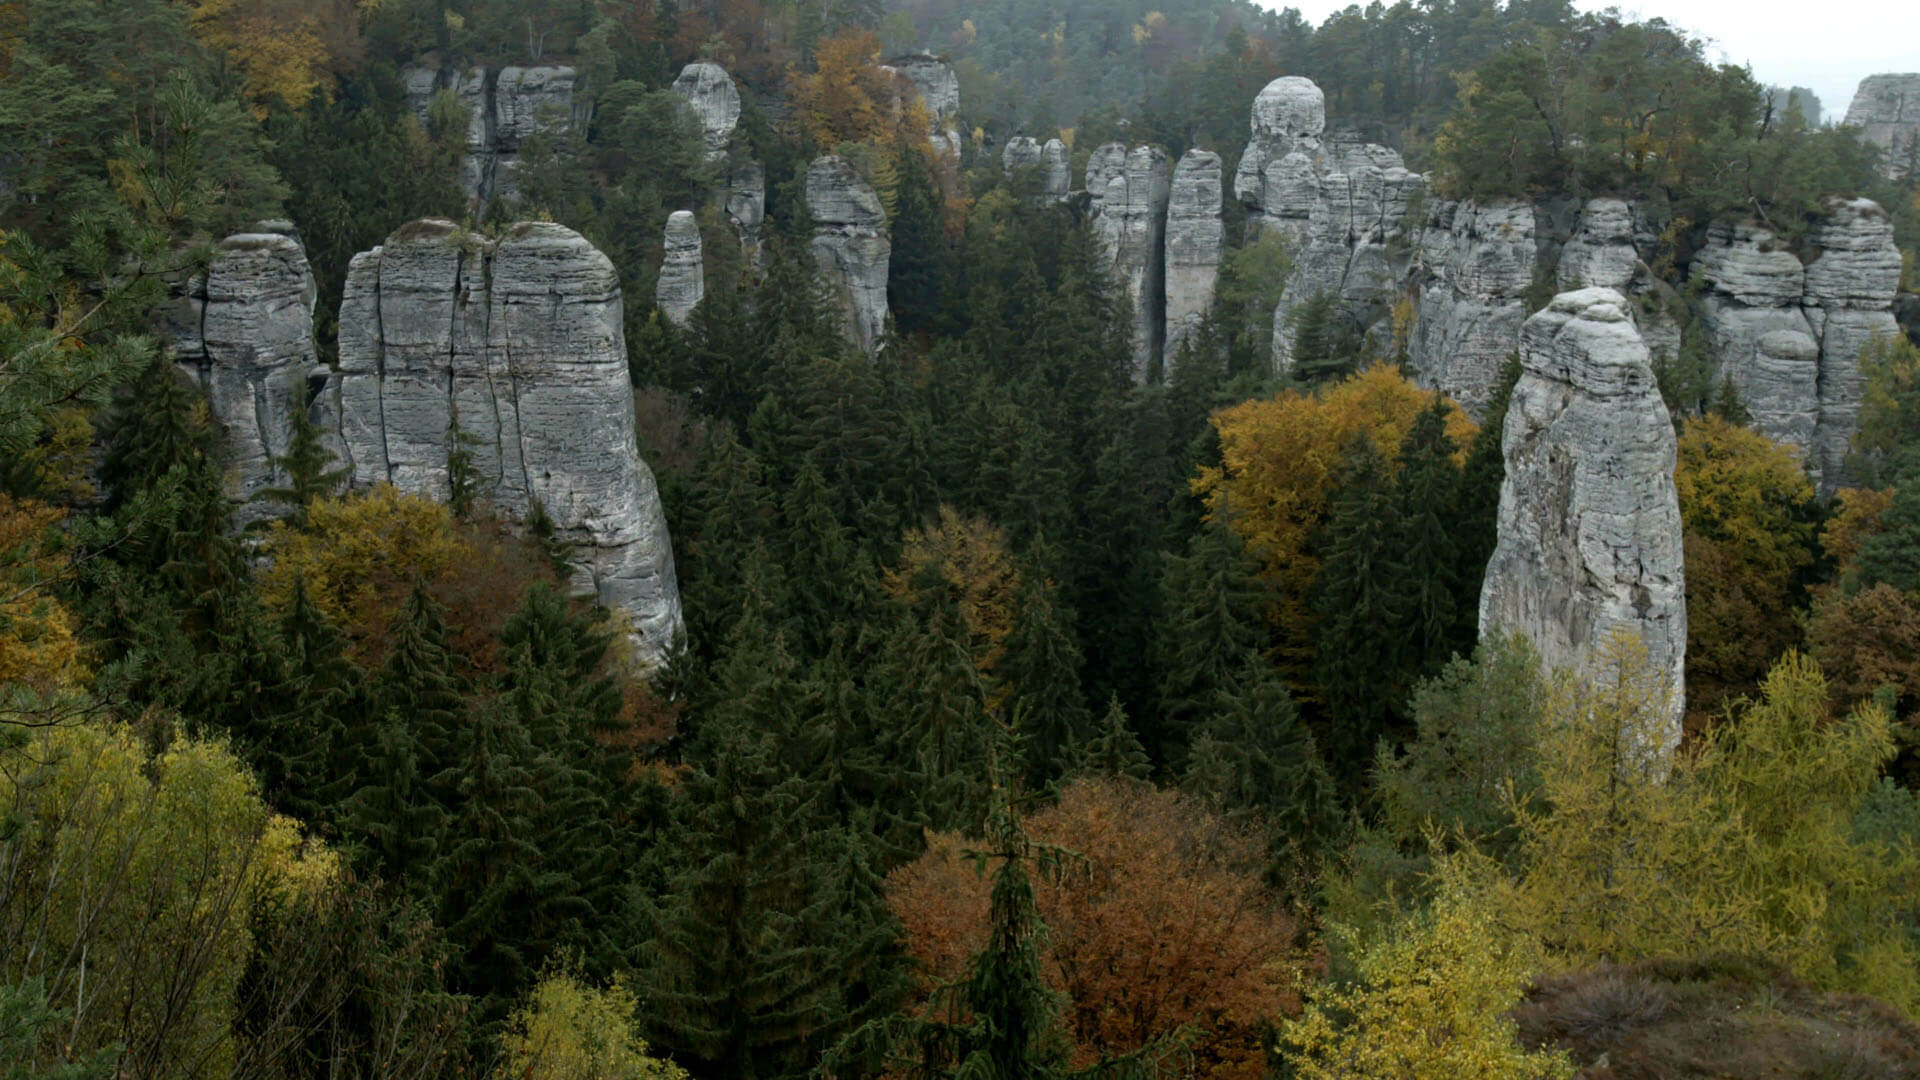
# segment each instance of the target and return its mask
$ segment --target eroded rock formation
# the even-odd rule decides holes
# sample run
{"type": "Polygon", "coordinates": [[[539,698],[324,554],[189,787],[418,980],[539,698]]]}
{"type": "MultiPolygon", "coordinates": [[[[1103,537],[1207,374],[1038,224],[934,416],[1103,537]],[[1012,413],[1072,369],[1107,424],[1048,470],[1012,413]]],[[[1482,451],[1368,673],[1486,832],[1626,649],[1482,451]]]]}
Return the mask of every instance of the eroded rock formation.
{"type": "Polygon", "coordinates": [[[450,91],[468,113],[462,179],[468,198],[481,206],[495,198],[510,201],[518,197],[515,177],[521,144],[530,135],[571,126],[585,128],[589,111],[578,92],[580,79],[574,68],[566,66],[507,67],[492,71],[482,68],[411,68],[404,74],[409,106],[423,126],[430,124],[433,102],[440,90],[450,91]]]}
{"type": "Polygon", "coordinates": [[[258,231],[234,235],[221,242],[207,271],[182,283],[164,323],[173,357],[206,387],[214,414],[226,430],[233,461],[225,480],[237,524],[244,525],[277,515],[282,509],[261,497],[263,490],[286,484],[287,478],[273,461],[286,452],[294,413],[307,406],[309,380],[318,365],[313,332],[315,282],[302,246],[292,236],[263,230],[273,225],[265,222],[258,231]]]}
{"type": "Polygon", "coordinates": [[[1170,189],[1167,154],[1158,147],[1109,143],[1094,150],[1085,173],[1094,231],[1109,259],[1112,276],[1132,307],[1135,379],[1144,379],[1152,359],[1160,355],[1164,325],[1165,232],[1170,189]]]}
{"type": "Polygon", "coordinates": [[[725,187],[718,198],[735,228],[749,261],[758,261],[764,220],[766,183],[764,167],[733,142],[742,108],[742,99],[730,74],[719,64],[701,61],[688,64],[672,84],[672,91],[686,100],[700,121],[709,159],[725,163],[725,187]]]}
{"type": "Polygon", "coordinates": [[[676,325],[684,326],[693,310],[704,299],[704,269],[702,257],[702,241],[696,218],[691,212],[682,210],[671,214],[665,227],[663,263],[656,286],[656,301],[662,313],[676,325]]]}
{"type": "Polygon", "coordinates": [[[1642,749],[1664,755],[1678,743],[1683,709],[1686,614],[1681,522],[1673,474],[1676,458],[1675,434],[1626,299],[1613,289],[1591,288],[1557,295],[1547,308],[1525,321],[1520,344],[1523,373],[1515,389],[1503,434],[1506,472],[1501,494],[1497,546],[1487,569],[1480,606],[1480,633],[1523,633],[1534,642],[1546,666],[1599,675],[1595,661],[1609,636],[1622,629],[1641,638],[1655,667],[1666,673],[1673,691],[1670,716],[1659,746],[1642,749]]]}
{"type": "Polygon", "coordinates": [[[1849,483],[1846,465],[1865,392],[1865,381],[1858,364],[1862,350],[1876,336],[1891,340],[1902,332],[1892,312],[1901,274],[1901,255],[1894,243],[1892,219],[1877,202],[1861,199],[1827,199],[1825,216],[1812,237],[1812,246],[1821,253],[1806,266],[1802,307],[1819,346],[1818,414],[1812,463],[1822,494],[1832,494],[1849,483]]]}
{"type": "Polygon", "coordinates": [[[1273,80],[1257,96],[1251,112],[1251,136],[1234,176],[1234,193],[1249,211],[1248,226],[1251,234],[1274,228],[1296,245],[1306,236],[1307,221],[1317,194],[1315,164],[1326,122],[1324,94],[1316,84],[1304,77],[1288,76],[1273,80]]]}
{"type": "Polygon", "coordinates": [[[447,498],[456,424],[468,443],[485,503],[508,519],[525,520],[537,501],[574,550],[574,587],[630,618],[638,657],[657,664],[682,626],[670,539],[653,476],[639,456],[622,323],[622,297],[611,261],[576,233],[552,223],[520,223],[492,242],[444,220],[424,220],[400,228],[380,247],[355,257],[347,273],[340,319],[339,366],[315,409],[338,434],[341,452],[356,487],[383,482],[438,498],[447,498]]]}
{"type": "Polygon", "coordinates": [[[814,160],[808,168],[805,191],[814,226],[812,249],[817,265],[833,286],[850,338],[869,354],[875,351],[883,334],[888,311],[887,288],[891,249],[883,208],[872,186],[843,158],[829,154],[814,160]]]}
{"type": "Polygon", "coordinates": [[[1222,216],[1222,161],[1216,153],[1196,148],[1185,152],[1175,169],[1171,183],[1165,230],[1165,309],[1164,354],[1170,362],[1184,337],[1199,325],[1212,307],[1224,243],[1222,216]]]}
{"type": "Polygon", "coordinates": [[[1913,155],[1920,152],[1920,72],[1914,73],[1885,73],[1868,76],[1860,82],[1850,103],[1845,118],[1845,124],[1862,127],[1863,136],[1887,151],[1888,171],[1896,176],[1904,175],[1913,155]]]}
{"type": "Polygon", "coordinates": [[[960,109],[960,88],[956,74],[946,61],[931,54],[921,53],[890,59],[884,67],[912,84],[927,108],[930,128],[929,137],[936,151],[957,162],[962,150],[962,139],[955,126],[960,109]]]}
{"type": "Polygon", "coordinates": [[[1005,171],[1012,173],[1025,169],[1037,169],[1041,184],[1039,196],[1042,200],[1058,201],[1065,200],[1071,192],[1070,153],[1063,142],[1055,137],[1043,144],[1028,136],[1016,136],[1008,141],[1002,152],[1002,163],[1005,171]]]}
{"type": "Polygon", "coordinates": [[[1476,418],[1482,416],[1526,318],[1526,294],[1534,276],[1537,258],[1533,207],[1522,202],[1503,202],[1482,206],[1472,202],[1435,201],[1418,244],[1415,280],[1419,290],[1417,322],[1408,347],[1417,380],[1454,398],[1476,418]]]}

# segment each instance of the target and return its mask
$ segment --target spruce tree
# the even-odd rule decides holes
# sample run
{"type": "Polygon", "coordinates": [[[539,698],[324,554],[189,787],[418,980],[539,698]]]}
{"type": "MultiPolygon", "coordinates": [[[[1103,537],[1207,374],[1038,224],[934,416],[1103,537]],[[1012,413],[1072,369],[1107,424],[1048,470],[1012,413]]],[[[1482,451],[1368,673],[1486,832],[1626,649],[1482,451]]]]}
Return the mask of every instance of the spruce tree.
{"type": "Polygon", "coordinates": [[[316,499],[334,495],[342,488],[352,471],[346,468],[329,468],[335,458],[325,445],[319,428],[313,422],[305,408],[292,408],[288,446],[286,452],[273,458],[273,467],[286,478],[286,485],[263,489],[261,497],[288,507],[290,519],[297,524],[304,522],[307,509],[316,499]]]}
{"type": "Polygon", "coordinates": [[[1333,294],[1315,293],[1287,315],[1287,322],[1291,337],[1291,373],[1298,382],[1312,384],[1337,379],[1352,370],[1351,358],[1346,355],[1338,322],[1343,317],[1333,294]]]}
{"type": "Polygon", "coordinates": [[[1195,739],[1181,784],[1183,789],[1215,800],[1230,813],[1259,821],[1272,830],[1277,851],[1308,855],[1330,839],[1337,816],[1337,801],[1332,781],[1313,737],[1306,728],[1278,670],[1257,654],[1247,653],[1219,697],[1218,706],[1195,739]]]}
{"type": "Polygon", "coordinates": [[[1072,753],[1089,738],[1091,722],[1080,681],[1081,656],[1072,631],[1070,613],[1062,611],[1052,584],[1034,559],[1029,561],[1020,578],[1016,599],[1018,610],[996,673],[999,684],[997,691],[1007,715],[1019,717],[1026,761],[1026,782],[1032,790],[1040,790],[1067,770],[1072,753]]]}
{"type": "Polygon", "coordinates": [[[859,606],[854,580],[855,550],[833,510],[826,482],[811,460],[803,462],[798,477],[784,498],[784,560],[789,583],[788,601],[799,632],[799,643],[806,653],[816,655],[824,651],[835,627],[849,621],[859,606]]]}
{"type": "Polygon", "coordinates": [[[1485,418],[1470,445],[1460,479],[1454,519],[1458,522],[1455,541],[1459,563],[1457,595],[1468,601],[1456,607],[1456,640],[1475,641],[1478,630],[1478,601],[1487,565],[1496,545],[1500,493],[1505,474],[1504,439],[1505,422],[1513,391],[1523,371],[1517,353],[1508,356],[1487,408],[1485,418]]]}
{"type": "Polygon", "coordinates": [[[1462,579],[1456,514],[1462,473],[1453,461],[1457,446],[1445,430],[1450,408],[1439,395],[1418,417],[1400,446],[1395,494],[1399,557],[1406,590],[1406,630],[1412,679],[1432,674],[1458,650],[1471,648],[1471,639],[1463,638],[1461,608],[1469,606],[1477,610],[1477,579],[1474,595],[1468,597],[1462,579]]]}
{"type": "Polygon", "coordinates": [[[1346,781],[1357,785],[1390,718],[1402,712],[1409,686],[1408,593],[1400,532],[1395,516],[1395,495],[1389,462],[1364,431],[1345,446],[1325,533],[1325,557],[1315,587],[1315,674],[1328,718],[1334,770],[1346,781]]]}
{"type": "Polygon", "coordinates": [[[1167,555],[1161,588],[1167,610],[1160,623],[1155,657],[1162,722],[1147,729],[1145,741],[1167,762],[1179,762],[1185,747],[1217,706],[1218,694],[1229,684],[1235,669],[1249,651],[1261,651],[1269,638],[1262,610],[1267,592],[1258,577],[1259,565],[1245,555],[1243,544],[1222,513],[1195,534],[1185,556],[1167,555]]]}
{"type": "Polygon", "coordinates": [[[1145,781],[1151,774],[1151,764],[1138,738],[1134,735],[1121,702],[1117,697],[1111,699],[1095,735],[1078,754],[1075,771],[1082,774],[1118,776],[1145,781]]]}
{"type": "Polygon", "coordinates": [[[935,828],[954,828],[977,820],[993,723],[988,713],[986,690],[973,656],[970,628],[935,567],[917,583],[922,597],[910,626],[894,643],[881,673],[894,728],[886,734],[893,761],[910,760],[924,780],[918,796],[921,810],[935,828]]]}

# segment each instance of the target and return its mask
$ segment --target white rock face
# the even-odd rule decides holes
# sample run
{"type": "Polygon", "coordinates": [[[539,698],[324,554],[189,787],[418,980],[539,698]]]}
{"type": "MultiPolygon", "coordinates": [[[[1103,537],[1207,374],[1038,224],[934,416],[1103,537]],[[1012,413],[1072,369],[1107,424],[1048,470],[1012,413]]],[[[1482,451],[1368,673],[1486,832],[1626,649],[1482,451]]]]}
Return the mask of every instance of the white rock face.
{"type": "Polygon", "coordinates": [[[672,91],[687,101],[701,121],[708,156],[717,158],[726,155],[741,113],[741,98],[730,74],[718,64],[703,61],[687,64],[671,86],[672,91]]]}
{"type": "Polygon", "coordinates": [[[704,268],[702,256],[702,241],[696,218],[691,212],[682,210],[670,215],[665,228],[664,244],[665,254],[656,289],[656,302],[662,313],[677,326],[685,326],[692,311],[704,299],[704,268]]]}
{"type": "Polygon", "coordinates": [[[1421,284],[1417,323],[1409,347],[1418,382],[1451,396],[1476,418],[1483,416],[1502,369],[1519,340],[1519,331],[1527,316],[1525,297],[1537,264],[1535,216],[1530,204],[1510,201],[1486,205],[1438,201],[1430,206],[1428,221],[1419,242],[1417,279],[1421,284]]]}
{"type": "Polygon", "coordinates": [[[225,429],[232,465],[224,480],[239,526],[279,515],[284,509],[261,498],[262,490],[286,484],[288,477],[272,461],[287,451],[294,413],[307,407],[308,380],[318,365],[312,329],[316,285],[302,246],[292,236],[253,231],[222,240],[207,271],[184,284],[167,326],[172,356],[207,388],[214,416],[225,429]]]}
{"type": "Polygon", "coordinates": [[[1731,382],[1752,416],[1752,427],[1770,438],[1804,451],[1813,445],[1818,419],[1819,348],[1813,329],[1803,313],[1804,269],[1798,259],[1768,231],[1750,223],[1722,223],[1711,228],[1706,245],[1694,259],[1693,270],[1708,285],[1701,306],[1705,331],[1721,377],[1731,382]]]}
{"type": "Polygon", "coordinates": [[[495,198],[510,202],[519,196],[514,174],[518,167],[521,143],[528,137],[546,131],[586,127],[589,110],[576,93],[582,81],[574,68],[566,66],[506,67],[492,73],[483,68],[408,68],[404,74],[409,106],[424,128],[430,123],[432,100],[441,89],[452,91],[469,114],[462,174],[467,197],[480,206],[495,198]]]}
{"type": "Polygon", "coordinates": [[[834,288],[850,339],[869,354],[875,352],[884,333],[888,311],[887,292],[891,247],[882,206],[872,187],[843,158],[829,154],[812,161],[806,178],[806,197],[814,225],[812,249],[817,264],[834,288]]]}
{"type": "Polygon", "coordinates": [[[1092,228],[1107,255],[1112,277],[1132,307],[1134,380],[1144,381],[1151,360],[1160,355],[1164,325],[1165,228],[1171,186],[1166,152],[1157,147],[1137,146],[1130,149],[1117,142],[1100,146],[1090,158],[1086,175],[1087,189],[1092,200],[1092,228]]]}
{"type": "Polygon", "coordinates": [[[956,74],[947,62],[930,54],[917,54],[890,59],[884,67],[912,84],[927,108],[930,126],[929,137],[938,152],[954,161],[959,159],[963,143],[955,127],[960,109],[960,88],[956,74]]]}
{"type": "Polygon", "coordinates": [[[1324,93],[1311,80],[1294,75],[1273,80],[1256,96],[1251,115],[1251,137],[1235,174],[1234,193],[1249,210],[1248,226],[1252,233],[1275,228],[1294,241],[1304,239],[1307,219],[1317,195],[1315,160],[1321,152],[1320,138],[1326,125],[1324,93]]]}
{"type": "Polygon", "coordinates": [[[1861,81],[1849,106],[1845,119],[1846,125],[1862,127],[1863,136],[1887,151],[1889,172],[1896,176],[1904,175],[1907,156],[1920,144],[1920,72],[1896,74],[1892,73],[1871,75],[1861,81]]]}
{"type": "Polygon", "coordinates": [[[1825,217],[1813,234],[1812,244],[1821,254],[1806,266],[1802,304],[1810,327],[1819,342],[1818,415],[1812,463],[1823,494],[1831,494],[1850,483],[1846,465],[1865,392],[1865,380],[1859,368],[1860,351],[1876,336],[1890,340],[1901,332],[1891,309],[1899,286],[1901,255],[1894,243],[1891,218],[1876,202],[1863,199],[1827,199],[1825,217]]]}
{"type": "Polygon", "coordinates": [[[1617,198],[1594,198],[1582,207],[1578,228],[1562,249],[1556,271],[1558,286],[1562,292],[1594,287],[1611,288],[1627,294],[1645,267],[1641,259],[1640,245],[1652,239],[1627,202],[1617,198]]]}
{"type": "Polygon", "coordinates": [[[355,257],[350,266],[341,309],[339,365],[319,408],[336,431],[355,486],[389,482],[404,490],[446,499],[453,420],[468,437],[485,502],[509,520],[525,520],[537,499],[574,550],[574,587],[630,619],[637,654],[645,664],[657,664],[683,626],[670,540],[653,475],[639,456],[622,325],[620,289],[611,262],[576,233],[553,223],[521,223],[494,242],[475,237],[447,221],[423,220],[400,228],[383,246],[355,257]]]}
{"type": "Polygon", "coordinates": [[[1506,474],[1501,493],[1497,546],[1488,566],[1480,606],[1480,633],[1524,633],[1534,642],[1548,668],[1568,667],[1594,676],[1601,647],[1615,630],[1631,631],[1643,641],[1653,664],[1668,675],[1673,692],[1671,714],[1660,745],[1641,749],[1665,757],[1678,744],[1684,701],[1686,618],[1681,519],[1673,477],[1676,436],[1624,297],[1612,289],[1592,288],[1561,294],[1526,322],[1520,341],[1524,373],[1515,389],[1503,434],[1506,474]]]}
{"type": "Polygon", "coordinates": [[[1315,181],[1315,200],[1307,218],[1304,242],[1294,249],[1294,268],[1274,314],[1273,365],[1282,372],[1292,367],[1292,335],[1289,323],[1292,311],[1319,294],[1334,298],[1342,315],[1357,327],[1378,324],[1404,285],[1413,250],[1405,222],[1410,201],[1425,188],[1425,177],[1402,168],[1398,153],[1375,145],[1356,142],[1330,145],[1315,181]]]}
{"type": "Polygon", "coordinates": [[[1170,363],[1185,336],[1198,326],[1212,307],[1224,243],[1222,216],[1222,162],[1216,153],[1195,148],[1184,153],[1172,176],[1165,231],[1165,308],[1164,355],[1170,363]]]}
{"type": "Polygon", "coordinates": [[[1029,136],[1016,136],[1008,141],[1002,152],[1003,169],[1010,174],[1026,169],[1038,169],[1042,187],[1039,197],[1042,201],[1064,201],[1071,192],[1070,153],[1063,142],[1057,138],[1049,139],[1044,145],[1029,136]]]}

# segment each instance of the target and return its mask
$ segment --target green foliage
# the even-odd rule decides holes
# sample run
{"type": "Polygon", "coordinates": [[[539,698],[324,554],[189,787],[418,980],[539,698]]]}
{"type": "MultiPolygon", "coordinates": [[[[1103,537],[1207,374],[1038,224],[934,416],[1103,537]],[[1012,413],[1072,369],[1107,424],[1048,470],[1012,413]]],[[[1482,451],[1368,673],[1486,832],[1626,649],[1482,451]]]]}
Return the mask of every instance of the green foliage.
{"type": "Polygon", "coordinates": [[[632,990],[617,980],[606,987],[597,987],[562,969],[545,975],[536,983],[525,1004],[515,1012],[502,1042],[503,1058],[496,1074],[504,1080],[685,1080],[686,1071],[668,1060],[655,1057],[637,1031],[638,1002],[632,990]]]}

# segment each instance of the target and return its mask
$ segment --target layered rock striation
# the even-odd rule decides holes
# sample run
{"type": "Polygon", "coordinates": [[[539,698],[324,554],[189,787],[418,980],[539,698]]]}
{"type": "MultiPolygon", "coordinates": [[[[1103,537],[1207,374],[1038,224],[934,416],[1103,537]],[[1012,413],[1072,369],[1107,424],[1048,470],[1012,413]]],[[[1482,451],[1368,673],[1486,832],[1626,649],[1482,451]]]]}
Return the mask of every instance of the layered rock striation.
{"type": "Polygon", "coordinates": [[[927,52],[890,59],[883,67],[911,85],[926,106],[929,122],[929,138],[936,151],[956,163],[960,159],[963,143],[956,126],[960,107],[960,87],[954,69],[944,60],[927,52]]]}
{"type": "Polygon", "coordinates": [[[260,230],[231,236],[220,243],[207,270],[182,283],[164,325],[173,357],[207,389],[213,414],[225,428],[232,464],[224,480],[240,526],[277,516],[284,509],[264,497],[266,490],[284,485],[288,478],[275,461],[287,452],[294,415],[308,406],[309,381],[319,366],[312,331],[316,284],[303,248],[292,236],[266,230],[272,223],[263,223],[260,230]]]}
{"type": "Polygon", "coordinates": [[[1274,229],[1296,246],[1306,238],[1307,222],[1317,195],[1315,159],[1319,156],[1326,123],[1324,94],[1317,85],[1305,77],[1287,76],[1273,80],[1257,96],[1251,111],[1250,138],[1234,175],[1234,194],[1248,209],[1248,227],[1251,235],[1274,229]]]}
{"type": "Polygon", "coordinates": [[[1143,381],[1153,360],[1161,355],[1165,325],[1165,235],[1170,194],[1170,178],[1166,153],[1158,147],[1110,143],[1097,148],[1090,157],[1085,176],[1093,228],[1107,258],[1110,272],[1132,309],[1133,368],[1136,381],[1143,381]]]}
{"type": "Polygon", "coordinates": [[[1831,495],[1852,482],[1846,467],[1866,390],[1860,360],[1863,349],[1876,337],[1891,340],[1902,332],[1892,310],[1900,282],[1902,257],[1894,242],[1892,219],[1880,205],[1865,198],[1827,200],[1823,219],[1812,235],[1812,246],[1821,253],[1806,265],[1802,307],[1818,346],[1818,411],[1811,465],[1822,494],[1831,495]]]}
{"type": "Polygon", "coordinates": [[[1165,304],[1164,355],[1170,363],[1186,336],[1198,327],[1212,307],[1224,246],[1224,228],[1222,220],[1222,161],[1216,153],[1196,148],[1184,153],[1172,175],[1166,221],[1164,247],[1165,262],[1164,279],[1165,304]]]}
{"type": "Polygon", "coordinates": [[[315,407],[325,426],[337,432],[339,450],[356,487],[388,482],[408,491],[445,499],[450,492],[450,454],[465,446],[485,502],[507,519],[525,521],[539,504],[574,551],[574,586],[630,620],[637,654],[644,663],[659,663],[683,626],[671,544],[653,475],[639,456],[622,323],[622,298],[612,263],[578,234],[552,223],[519,223],[495,241],[471,235],[449,221],[423,220],[400,228],[382,246],[353,258],[341,306],[339,366],[315,407]]]}
{"type": "Polygon", "coordinates": [[[1912,73],[1885,73],[1868,76],[1860,82],[1850,103],[1844,121],[1847,125],[1860,127],[1864,137],[1887,151],[1887,169],[1892,176],[1904,176],[1911,166],[1916,155],[1920,155],[1920,72],[1912,73]]]}
{"type": "Polygon", "coordinates": [[[510,202],[519,196],[515,178],[521,145],[529,136],[570,127],[585,130],[591,111],[581,91],[581,80],[574,68],[566,66],[510,67],[491,70],[479,67],[410,68],[404,75],[409,106],[424,128],[433,123],[433,103],[442,90],[450,92],[466,113],[465,154],[462,167],[463,186],[470,201],[482,206],[496,198],[510,202]]]}
{"type": "Polygon", "coordinates": [[[1482,205],[1472,202],[1437,201],[1430,205],[1425,226],[1418,240],[1413,282],[1418,291],[1417,321],[1408,345],[1411,364],[1419,383],[1451,396],[1476,418],[1483,417],[1507,360],[1515,350],[1527,314],[1526,293],[1534,278],[1537,262],[1535,213],[1529,204],[1512,201],[1482,205]]]}
{"type": "Polygon", "coordinates": [[[1568,668],[1598,678],[1601,649],[1616,630],[1637,635],[1672,689],[1669,715],[1657,745],[1642,750],[1664,756],[1678,744],[1684,701],[1684,663],[1687,632],[1681,522],[1674,477],[1676,437],[1626,298],[1613,289],[1591,288],[1557,295],[1547,308],[1527,320],[1519,343],[1523,373],[1516,385],[1503,432],[1506,471],[1501,493],[1497,546],[1487,568],[1480,605],[1480,633],[1522,633],[1532,640],[1547,668],[1568,668]]]}
{"type": "Polygon", "coordinates": [[[884,211],[874,190],[845,159],[832,154],[815,159],[808,168],[805,192],[814,227],[811,249],[818,267],[832,288],[850,339],[870,355],[876,351],[884,333],[888,311],[887,290],[891,248],[884,211]]]}
{"type": "Polygon", "coordinates": [[[656,286],[656,302],[662,314],[677,326],[685,326],[693,310],[704,298],[704,269],[702,255],[702,240],[695,215],[683,210],[670,214],[665,229],[663,262],[656,286]]]}

